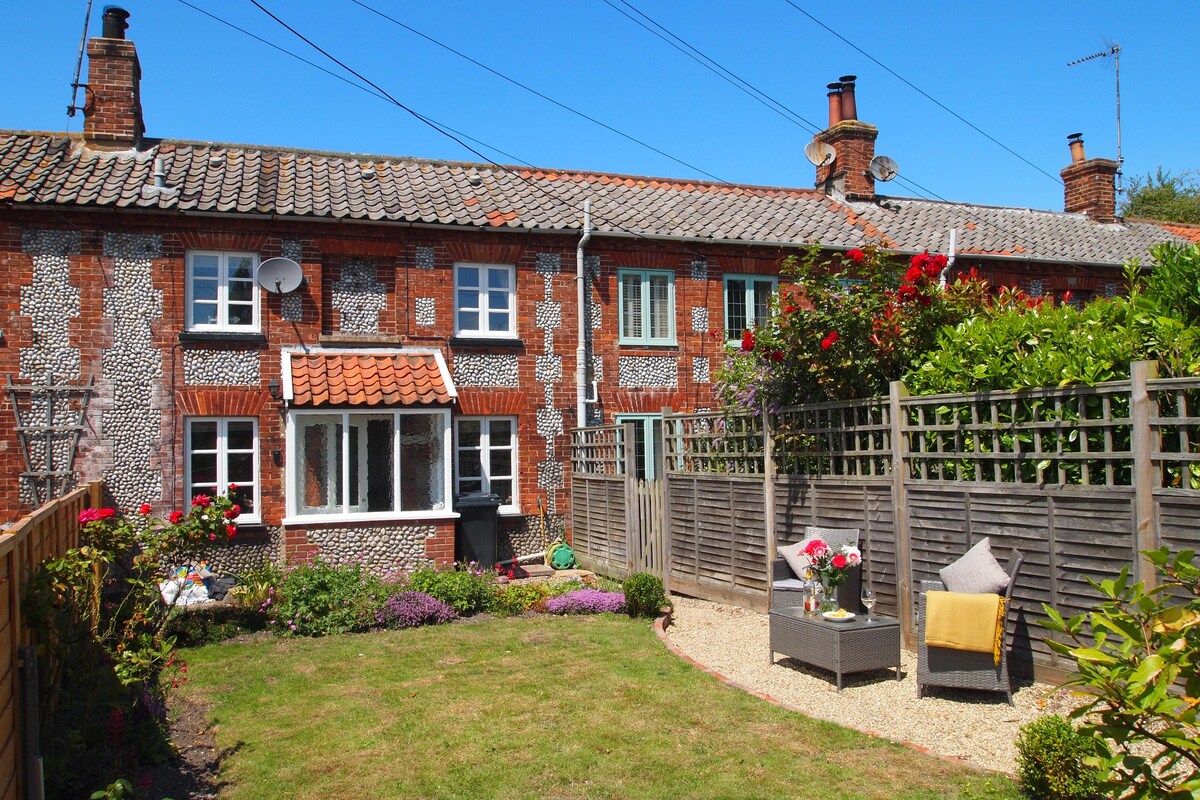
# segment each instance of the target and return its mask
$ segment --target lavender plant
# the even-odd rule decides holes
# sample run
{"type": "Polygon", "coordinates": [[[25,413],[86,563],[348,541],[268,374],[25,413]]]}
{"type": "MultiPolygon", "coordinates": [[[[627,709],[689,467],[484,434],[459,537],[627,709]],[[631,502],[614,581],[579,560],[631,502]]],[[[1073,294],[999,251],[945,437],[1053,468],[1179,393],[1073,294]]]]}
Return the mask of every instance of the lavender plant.
{"type": "Polygon", "coordinates": [[[617,592],[609,592],[592,589],[578,589],[559,596],[548,599],[545,604],[547,613],[564,614],[579,614],[618,613],[623,610],[625,601],[624,594],[617,592]]]}
{"type": "Polygon", "coordinates": [[[388,628],[401,628],[418,627],[423,625],[447,623],[453,620],[457,615],[453,607],[446,603],[422,592],[406,591],[389,598],[377,614],[378,625],[388,628]]]}

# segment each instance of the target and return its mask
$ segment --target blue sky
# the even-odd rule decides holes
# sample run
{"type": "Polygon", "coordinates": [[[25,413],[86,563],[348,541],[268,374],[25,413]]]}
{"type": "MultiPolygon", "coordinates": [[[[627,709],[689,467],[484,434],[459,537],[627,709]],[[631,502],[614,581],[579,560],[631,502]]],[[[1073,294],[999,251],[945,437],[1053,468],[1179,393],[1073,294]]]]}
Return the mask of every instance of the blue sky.
{"type": "MultiPolygon", "coordinates": [[[[880,128],[876,151],[898,161],[902,179],[880,188],[887,194],[1060,210],[1064,199],[1057,172],[1069,162],[1066,134],[1083,131],[1089,157],[1117,156],[1112,59],[1067,68],[1066,63],[1120,42],[1123,140],[1126,176],[1200,168],[1194,81],[1200,74],[1200,2],[859,2],[852,6],[809,0],[676,0],[532,0],[507,3],[362,1],[430,37],[667,155],[648,149],[547,102],[347,0],[259,0],[263,5],[409,107],[482,142],[471,146],[500,163],[683,178],[715,177],[737,183],[811,187],[814,171],[802,154],[813,128],[768,109],[632,21],[639,11],[684,41],[819,128],[827,121],[825,85],[845,74],[857,74],[859,118],[880,128]],[[796,9],[801,9],[1022,157],[1001,149],[796,9]]],[[[468,161],[481,158],[401,110],[244,35],[175,0],[125,0],[143,71],[143,103],[148,136],[468,161]]],[[[14,4],[0,61],[7,77],[0,89],[0,128],[79,131],[83,118],[65,116],[87,0],[44,0],[14,4]]],[[[246,0],[187,0],[192,4],[332,71],[345,74],[246,0]]],[[[99,35],[103,3],[96,2],[88,35],[99,35]]]]}

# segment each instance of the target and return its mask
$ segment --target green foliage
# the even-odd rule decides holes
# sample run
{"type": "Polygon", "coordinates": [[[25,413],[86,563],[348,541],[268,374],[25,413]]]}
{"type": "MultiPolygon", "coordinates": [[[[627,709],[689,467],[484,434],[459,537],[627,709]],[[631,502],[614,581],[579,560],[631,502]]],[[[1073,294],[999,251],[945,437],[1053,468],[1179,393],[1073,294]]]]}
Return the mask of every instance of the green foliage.
{"type": "Polygon", "coordinates": [[[630,616],[645,616],[650,617],[657,616],[667,603],[663,584],[660,578],[648,573],[634,573],[623,581],[621,589],[625,596],[626,610],[630,616]]]}
{"type": "Polygon", "coordinates": [[[286,573],[276,592],[275,600],[268,613],[271,622],[285,632],[306,636],[323,636],[365,630],[375,624],[376,615],[385,598],[383,583],[359,564],[331,565],[318,557],[310,563],[296,567],[286,573]]]}
{"type": "Polygon", "coordinates": [[[459,614],[467,615],[489,610],[495,594],[496,576],[493,572],[474,568],[470,565],[455,565],[450,568],[424,567],[414,571],[403,586],[406,590],[423,592],[452,606],[459,614]]]}
{"type": "Polygon", "coordinates": [[[551,589],[552,584],[544,582],[534,583],[511,583],[498,587],[491,608],[492,612],[500,616],[511,616],[520,614],[530,611],[542,611],[546,600],[552,596],[551,589]]]}
{"type": "Polygon", "coordinates": [[[264,609],[273,595],[274,589],[282,583],[284,571],[275,563],[269,563],[236,576],[238,583],[228,593],[228,600],[240,608],[254,610],[264,609]]]}
{"type": "Polygon", "coordinates": [[[1018,751],[1018,779],[1022,788],[1029,796],[1038,800],[1087,800],[1095,795],[1099,777],[1094,768],[1085,765],[1083,759],[1091,750],[1088,738],[1078,733],[1068,721],[1057,715],[1048,715],[1021,726],[1016,746],[1018,751]]]}
{"type": "Polygon", "coordinates": [[[1155,175],[1147,174],[1144,178],[1136,177],[1131,179],[1126,201],[1122,208],[1122,216],[1194,224],[1200,224],[1200,171],[1194,170],[1185,171],[1178,176],[1172,176],[1159,167],[1155,175]]]}
{"type": "Polygon", "coordinates": [[[1200,729],[1197,722],[1200,687],[1200,567],[1194,565],[1194,551],[1184,550],[1172,555],[1167,548],[1143,553],[1153,564],[1161,578],[1160,586],[1147,591],[1142,583],[1131,583],[1127,567],[1114,579],[1089,582],[1104,598],[1093,611],[1067,619],[1047,605],[1048,621],[1042,624],[1059,635],[1046,640],[1052,650],[1074,661],[1078,673],[1064,685],[1083,688],[1089,699],[1070,713],[1072,718],[1083,721],[1079,731],[1090,738],[1090,753],[1084,761],[1103,775],[1100,787],[1106,796],[1129,798],[1182,798],[1200,795],[1200,729]]]}
{"type": "Polygon", "coordinates": [[[194,647],[219,642],[240,635],[257,632],[267,629],[267,616],[258,606],[244,607],[238,605],[212,603],[186,607],[177,611],[171,618],[166,627],[166,633],[180,647],[194,647]]]}
{"type": "Polygon", "coordinates": [[[914,357],[932,346],[938,329],[966,318],[982,302],[987,286],[972,274],[941,288],[938,279],[947,262],[945,256],[917,255],[907,262],[869,246],[832,257],[814,247],[801,258],[787,258],[781,272],[793,282],[781,287],[768,324],[751,332],[728,331],[727,336],[742,336],[742,346],[733,348],[717,377],[717,391],[724,403],[753,411],[796,404],[844,400],[886,393],[888,382],[899,378],[914,357]]]}

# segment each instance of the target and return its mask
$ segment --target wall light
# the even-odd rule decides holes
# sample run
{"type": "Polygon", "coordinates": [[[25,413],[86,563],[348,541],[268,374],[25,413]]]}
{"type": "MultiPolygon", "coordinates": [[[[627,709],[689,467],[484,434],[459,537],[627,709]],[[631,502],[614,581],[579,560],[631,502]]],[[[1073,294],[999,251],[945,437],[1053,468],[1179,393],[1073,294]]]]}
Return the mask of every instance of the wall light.
{"type": "Polygon", "coordinates": [[[281,385],[279,380],[273,378],[268,383],[267,387],[271,398],[277,401],[280,399],[281,393],[281,385]]]}

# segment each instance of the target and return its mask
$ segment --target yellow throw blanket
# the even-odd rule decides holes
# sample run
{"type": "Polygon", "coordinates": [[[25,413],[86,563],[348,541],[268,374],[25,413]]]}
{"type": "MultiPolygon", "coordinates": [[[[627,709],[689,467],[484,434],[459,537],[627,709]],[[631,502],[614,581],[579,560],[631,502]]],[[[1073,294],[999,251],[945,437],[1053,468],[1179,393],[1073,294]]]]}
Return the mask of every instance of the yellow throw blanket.
{"type": "Polygon", "coordinates": [[[992,652],[995,664],[1000,664],[1005,614],[1005,599],[997,594],[969,594],[939,591],[929,591],[926,595],[925,645],[974,652],[992,652]]]}

